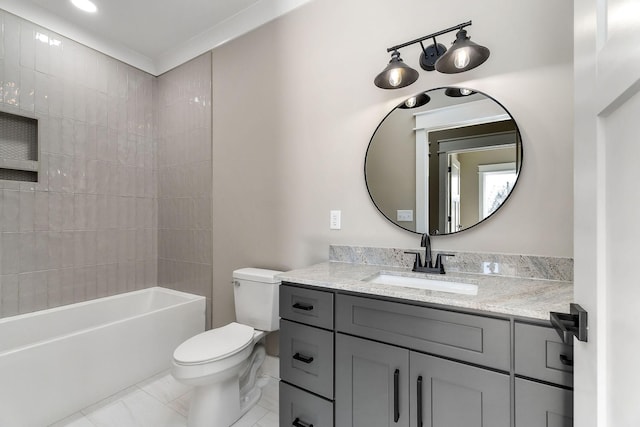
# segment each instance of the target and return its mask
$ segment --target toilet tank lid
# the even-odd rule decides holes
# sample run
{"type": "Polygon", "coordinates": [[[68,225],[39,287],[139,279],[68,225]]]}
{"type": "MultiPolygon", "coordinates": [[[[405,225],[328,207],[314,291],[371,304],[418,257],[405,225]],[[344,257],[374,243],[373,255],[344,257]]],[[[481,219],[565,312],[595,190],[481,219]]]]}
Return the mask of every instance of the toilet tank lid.
{"type": "Polygon", "coordinates": [[[254,281],[258,282],[273,283],[279,283],[282,281],[274,276],[283,272],[274,270],[258,268],[241,268],[233,272],[233,278],[236,279],[254,281]]]}

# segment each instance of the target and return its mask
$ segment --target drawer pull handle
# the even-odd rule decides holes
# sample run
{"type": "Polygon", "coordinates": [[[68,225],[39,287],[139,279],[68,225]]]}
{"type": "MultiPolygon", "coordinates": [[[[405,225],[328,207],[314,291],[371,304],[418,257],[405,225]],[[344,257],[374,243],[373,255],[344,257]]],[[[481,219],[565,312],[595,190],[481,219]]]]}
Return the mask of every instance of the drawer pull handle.
{"type": "Polygon", "coordinates": [[[306,356],[299,353],[297,353],[292,357],[295,359],[304,363],[309,364],[312,362],[313,362],[314,358],[311,356],[306,356]]]}
{"type": "Polygon", "coordinates": [[[297,418],[293,421],[292,425],[295,427],[313,427],[313,424],[308,424],[303,422],[298,418],[297,418]]]}
{"type": "Polygon", "coordinates": [[[396,369],[394,373],[394,422],[397,423],[399,419],[400,415],[399,408],[399,373],[400,375],[399,369],[396,369]]]}
{"type": "Polygon", "coordinates": [[[573,366],[573,360],[568,358],[566,355],[562,354],[561,353],[559,357],[561,362],[561,363],[566,366],[573,366]]]}
{"type": "Polygon", "coordinates": [[[422,406],[422,389],[423,377],[418,375],[417,382],[417,427],[423,427],[422,406]]]}
{"type": "Polygon", "coordinates": [[[310,311],[314,309],[314,306],[310,304],[305,304],[297,302],[298,303],[293,304],[293,308],[306,311],[310,311]]]}

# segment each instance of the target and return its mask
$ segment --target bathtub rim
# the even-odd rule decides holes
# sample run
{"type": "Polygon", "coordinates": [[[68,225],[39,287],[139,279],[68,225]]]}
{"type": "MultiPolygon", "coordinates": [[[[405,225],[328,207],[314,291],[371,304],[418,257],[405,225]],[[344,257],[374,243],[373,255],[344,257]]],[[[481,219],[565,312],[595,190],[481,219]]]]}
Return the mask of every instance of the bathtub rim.
{"type": "Polygon", "coordinates": [[[77,336],[92,330],[98,330],[130,320],[139,318],[200,301],[204,301],[206,306],[206,297],[198,295],[159,286],[152,287],[96,298],[89,300],[78,302],[22,314],[0,318],[0,327],[5,323],[16,321],[27,318],[67,310],[72,306],[78,307],[96,304],[100,300],[110,300],[121,299],[131,295],[155,292],[161,292],[178,296],[185,299],[167,306],[103,323],[89,327],[81,328],[73,331],[12,348],[5,351],[0,351],[0,357],[7,356],[17,352],[23,351],[58,340],[77,336]]]}

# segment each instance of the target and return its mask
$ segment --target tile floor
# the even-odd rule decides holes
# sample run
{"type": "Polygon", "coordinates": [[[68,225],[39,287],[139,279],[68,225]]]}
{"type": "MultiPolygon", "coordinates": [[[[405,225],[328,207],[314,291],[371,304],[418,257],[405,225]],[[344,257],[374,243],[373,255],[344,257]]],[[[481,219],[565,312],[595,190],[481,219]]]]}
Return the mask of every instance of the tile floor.
{"type": "MultiPolygon", "coordinates": [[[[166,371],[86,408],[75,414],[50,426],[51,427],[187,427],[186,419],[191,395],[191,388],[179,383],[166,371]]],[[[268,357],[257,381],[262,388],[262,396],[259,402],[232,426],[234,427],[279,427],[278,409],[278,399],[277,358],[268,357]]]]}

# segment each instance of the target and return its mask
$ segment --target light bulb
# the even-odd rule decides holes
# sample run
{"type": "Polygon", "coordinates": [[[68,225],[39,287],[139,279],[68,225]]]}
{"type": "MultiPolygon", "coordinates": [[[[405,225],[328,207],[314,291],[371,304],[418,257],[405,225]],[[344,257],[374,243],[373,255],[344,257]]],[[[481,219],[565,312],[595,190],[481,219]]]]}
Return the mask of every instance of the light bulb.
{"type": "Polygon", "coordinates": [[[460,48],[455,51],[454,56],[454,66],[459,69],[462,69],[469,65],[470,61],[470,57],[469,54],[468,49],[469,48],[465,47],[464,48],[460,48]]]}
{"type": "Polygon", "coordinates": [[[408,98],[405,102],[405,106],[409,108],[412,108],[416,106],[417,102],[417,100],[415,96],[414,97],[408,98]]]}
{"type": "Polygon", "coordinates": [[[402,76],[401,69],[397,68],[390,71],[388,80],[390,85],[394,87],[396,87],[400,85],[402,81],[402,76]]]}

